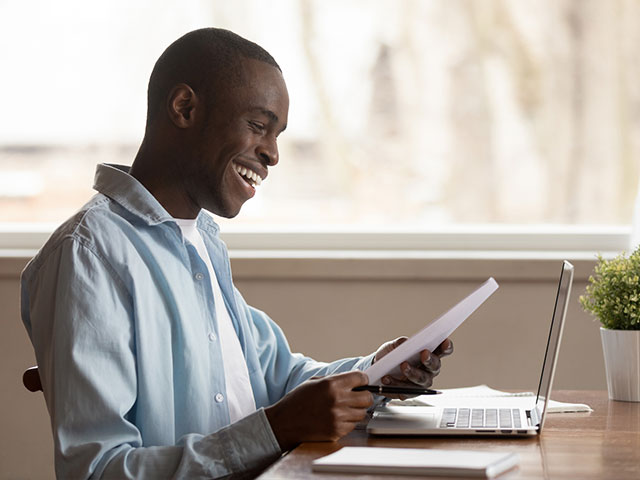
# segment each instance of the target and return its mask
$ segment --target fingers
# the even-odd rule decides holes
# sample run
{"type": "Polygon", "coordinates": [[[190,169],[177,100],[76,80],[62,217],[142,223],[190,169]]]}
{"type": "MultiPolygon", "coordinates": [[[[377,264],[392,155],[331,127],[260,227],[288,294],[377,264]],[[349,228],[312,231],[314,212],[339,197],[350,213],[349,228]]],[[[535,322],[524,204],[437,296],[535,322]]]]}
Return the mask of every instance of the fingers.
{"type": "Polygon", "coordinates": [[[386,385],[397,384],[406,380],[412,383],[427,388],[431,386],[433,382],[433,378],[440,373],[441,365],[440,356],[449,355],[453,350],[453,345],[451,340],[447,339],[432,353],[427,350],[420,351],[420,364],[416,366],[411,365],[406,361],[399,365],[404,378],[396,378],[389,376],[382,377],[382,383],[386,385]]]}
{"type": "Polygon", "coordinates": [[[423,350],[420,355],[421,365],[417,366],[413,366],[406,362],[401,363],[401,370],[407,380],[413,383],[427,388],[431,386],[433,382],[433,378],[439,374],[441,366],[441,362],[438,355],[427,350],[423,350]]]}
{"type": "Polygon", "coordinates": [[[423,350],[420,357],[422,365],[426,371],[434,375],[439,374],[441,366],[441,362],[439,356],[431,353],[427,350],[423,350]]]}
{"type": "Polygon", "coordinates": [[[367,414],[367,409],[355,408],[345,409],[345,416],[342,421],[346,421],[350,422],[357,423],[364,420],[367,414]]]}
{"type": "Polygon", "coordinates": [[[356,392],[350,390],[347,392],[348,397],[341,402],[342,404],[347,405],[352,408],[364,409],[368,409],[373,403],[373,396],[370,392],[366,391],[356,392]]]}
{"type": "Polygon", "coordinates": [[[329,395],[335,404],[349,407],[366,409],[372,405],[373,401],[373,396],[369,391],[353,392],[352,389],[359,386],[368,384],[368,376],[364,373],[360,371],[352,371],[344,373],[329,376],[322,379],[327,383],[327,387],[329,391],[329,395]]]}
{"type": "Polygon", "coordinates": [[[397,338],[392,342],[393,348],[396,348],[407,340],[408,340],[408,337],[404,336],[402,336],[397,338]]]}
{"type": "Polygon", "coordinates": [[[449,355],[453,352],[453,343],[450,339],[446,339],[432,353],[427,350],[423,350],[420,355],[421,366],[417,367],[412,366],[405,361],[401,366],[402,371],[406,378],[412,382],[426,387],[431,386],[434,377],[440,373],[441,365],[441,357],[449,355]]]}
{"type": "Polygon", "coordinates": [[[386,376],[382,377],[381,381],[383,385],[391,385],[395,384],[399,382],[404,382],[407,378],[403,376],[399,378],[396,378],[390,375],[384,375],[386,376]]]}
{"type": "Polygon", "coordinates": [[[334,432],[330,434],[325,438],[321,438],[321,440],[327,440],[335,442],[346,435],[353,431],[356,426],[360,421],[364,419],[364,415],[361,419],[354,421],[343,421],[336,424],[334,432]]]}
{"type": "MultiPolygon", "coordinates": [[[[408,381],[421,386],[427,388],[431,386],[433,382],[433,377],[438,374],[422,368],[412,367],[408,362],[403,362],[401,368],[408,381]]],[[[430,355],[433,357],[435,355],[430,355]]]]}
{"type": "Polygon", "coordinates": [[[368,376],[363,372],[358,370],[333,375],[324,378],[331,379],[336,382],[341,386],[345,388],[354,388],[358,386],[367,385],[369,381],[368,376]]]}
{"type": "Polygon", "coordinates": [[[434,353],[440,357],[447,356],[453,353],[453,341],[448,338],[447,338],[435,349],[434,353]]]}
{"type": "MultiPolygon", "coordinates": [[[[405,387],[409,389],[420,387],[423,388],[430,388],[433,382],[433,377],[427,374],[418,373],[414,378],[414,382],[408,379],[405,381],[399,381],[393,382],[393,386],[405,387]]],[[[410,394],[406,393],[400,394],[389,394],[385,393],[384,396],[387,398],[404,400],[408,398],[412,398],[420,395],[418,394],[410,394]]]]}
{"type": "Polygon", "coordinates": [[[356,371],[310,379],[298,386],[273,405],[265,409],[265,413],[280,446],[285,451],[304,441],[316,441],[337,440],[352,431],[357,423],[365,418],[367,410],[373,403],[373,396],[369,391],[355,392],[351,390],[356,386],[368,384],[368,376],[362,372],[356,371]]]}
{"type": "Polygon", "coordinates": [[[394,340],[386,342],[379,347],[374,357],[373,363],[374,363],[406,341],[409,337],[403,336],[397,338],[394,340]]]}
{"type": "Polygon", "coordinates": [[[329,384],[332,395],[332,407],[330,408],[332,415],[330,422],[334,426],[329,430],[333,432],[329,435],[329,439],[335,441],[352,431],[355,427],[357,423],[362,421],[366,416],[367,410],[373,403],[373,395],[367,391],[355,392],[351,389],[355,387],[368,384],[368,379],[367,375],[359,371],[351,372],[330,376],[325,379],[329,384]]]}

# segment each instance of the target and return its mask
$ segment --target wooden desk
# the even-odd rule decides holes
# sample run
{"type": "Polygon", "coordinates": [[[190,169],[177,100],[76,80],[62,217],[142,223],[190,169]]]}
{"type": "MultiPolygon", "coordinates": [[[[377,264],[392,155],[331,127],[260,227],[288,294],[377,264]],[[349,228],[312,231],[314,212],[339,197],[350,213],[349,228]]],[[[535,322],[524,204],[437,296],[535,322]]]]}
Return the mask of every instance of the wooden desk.
{"type": "Polygon", "coordinates": [[[548,414],[542,435],[531,438],[398,438],[369,437],[363,430],[354,431],[336,443],[322,442],[304,443],[281,459],[262,474],[259,479],[351,479],[366,479],[412,478],[404,476],[312,473],[311,461],[337,450],[342,446],[373,446],[508,451],[517,452],[520,456],[520,468],[501,475],[500,479],[610,479],[615,480],[640,479],[640,403],[613,402],[608,399],[606,392],[556,391],[551,398],[561,401],[588,403],[595,411],[591,413],[548,414]]]}

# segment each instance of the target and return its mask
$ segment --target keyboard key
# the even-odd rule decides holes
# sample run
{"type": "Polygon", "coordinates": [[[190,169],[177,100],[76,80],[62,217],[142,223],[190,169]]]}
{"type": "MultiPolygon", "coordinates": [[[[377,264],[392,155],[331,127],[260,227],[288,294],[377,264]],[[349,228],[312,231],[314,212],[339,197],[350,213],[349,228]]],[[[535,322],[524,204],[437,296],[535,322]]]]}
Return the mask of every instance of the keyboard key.
{"type": "Polygon", "coordinates": [[[442,415],[441,419],[440,428],[446,428],[455,426],[456,415],[457,409],[455,408],[445,408],[442,415]]]}
{"type": "Polygon", "coordinates": [[[474,428],[482,428],[484,425],[484,410],[482,409],[472,409],[471,416],[471,427],[474,428]]]}
{"type": "Polygon", "coordinates": [[[510,409],[500,409],[499,420],[500,424],[500,428],[511,428],[512,426],[511,411],[510,409]]]}
{"type": "Polygon", "coordinates": [[[456,427],[459,428],[469,428],[471,410],[468,408],[460,408],[458,411],[458,417],[456,423],[456,427]]]}
{"type": "Polygon", "coordinates": [[[514,409],[512,410],[513,414],[514,427],[516,428],[520,428],[521,426],[520,412],[519,409],[514,409]]]}
{"type": "Polygon", "coordinates": [[[497,428],[498,424],[498,420],[497,416],[498,414],[497,409],[486,409],[485,416],[485,427],[490,428],[497,428]]]}

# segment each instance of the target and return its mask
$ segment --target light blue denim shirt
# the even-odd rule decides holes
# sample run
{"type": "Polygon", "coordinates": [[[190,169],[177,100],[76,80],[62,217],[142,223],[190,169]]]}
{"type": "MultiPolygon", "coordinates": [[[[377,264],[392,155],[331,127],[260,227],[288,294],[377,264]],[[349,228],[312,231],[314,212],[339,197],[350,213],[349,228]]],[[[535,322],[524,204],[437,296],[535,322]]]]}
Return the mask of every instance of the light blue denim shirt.
{"type": "Polygon", "coordinates": [[[122,166],[98,165],[94,188],[99,192],[78,213],[58,228],[22,274],[21,316],[33,344],[53,429],[56,474],[60,478],[211,478],[249,474],[277,459],[281,452],[263,410],[309,377],[368,367],[373,357],[344,359],[326,365],[291,351],[281,330],[265,313],[248,306],[233,284],[227,250],[218,235],[219,229],[208,214],[201,212],[197,222],[219,280],[224,299],[244,352],[258,411],[230,426],[224,375],[213,296],[207,268],[192,245],[184,239],[178,225],[150,193],[122,166]]]}

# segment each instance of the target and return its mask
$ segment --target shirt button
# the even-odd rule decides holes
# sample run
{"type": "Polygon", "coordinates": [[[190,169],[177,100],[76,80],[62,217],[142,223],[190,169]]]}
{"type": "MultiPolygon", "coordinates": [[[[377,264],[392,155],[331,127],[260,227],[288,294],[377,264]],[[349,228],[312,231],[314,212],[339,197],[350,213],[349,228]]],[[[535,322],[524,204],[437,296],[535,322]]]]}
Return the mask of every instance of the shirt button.
{"type": "Polygon", "coordinates": [[[220,393],[219,393],[215,395],[215,400],[218,404],[219,403],[223,402],[224,398],[224,395],[220,393]]]}
{"type": "Polygon", "coordinates": [[[209,333],[208,337],[211,342],[215,342],[216,340],[216,335],[212,332],[210,333],[209,333]]]}
{"type": "Polygon", "coordinates": [[[205,276],[201,273],[199,272],[195,274],[195,279],[199,281],[203,279],[204,277],[205,276]]]}

